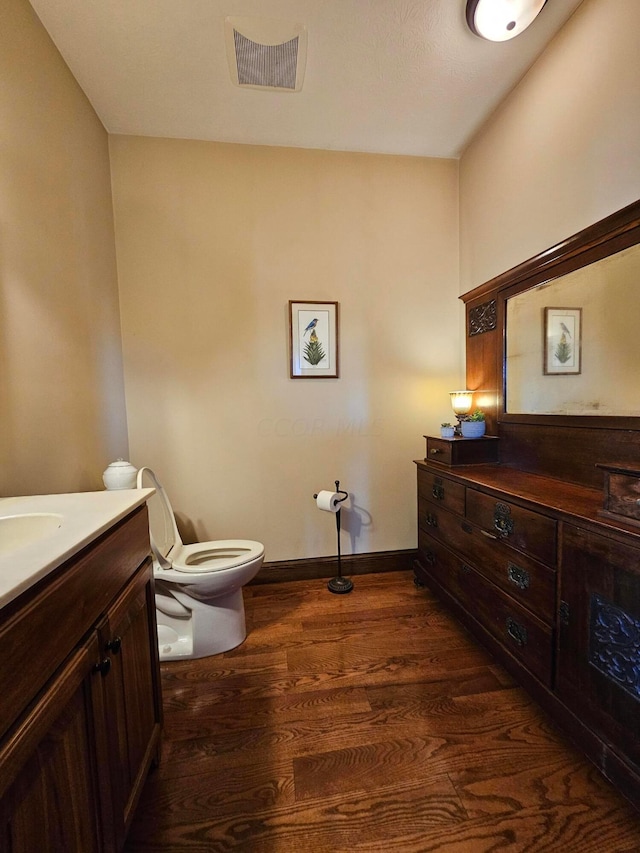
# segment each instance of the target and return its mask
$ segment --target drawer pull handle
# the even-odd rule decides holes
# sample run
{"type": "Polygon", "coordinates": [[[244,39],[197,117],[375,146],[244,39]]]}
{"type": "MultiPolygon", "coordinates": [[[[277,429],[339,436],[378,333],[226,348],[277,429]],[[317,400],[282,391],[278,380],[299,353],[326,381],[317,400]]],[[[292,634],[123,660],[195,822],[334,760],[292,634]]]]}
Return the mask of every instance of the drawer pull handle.
{"type": "Polygon", "coordinates": [[[111,666],[111,660],[107,657],[102,660],[98,663],[94,664],[93,669],[94,672],[98,672],[104,677],[109,673],[111,666]]]}
{"type": "Polygon", "coordinates": [[[438,528],[437,516],[431,513],[428,513],[425,518],[427,526],[434,528],[438,528]]]}
{"type": "Polygon", "coordinates": [[[426,551],[428,552],[424,552],[424,558],[427,563],[431,566],[435,566],[436,559],[435,555],[431,552],[426,551]]]}
{"type": "Polygon", "coordinates": [[[433,486],[432,492],[432,496],[437,500],[444,500],[445,496],[445,491],[443,486],[437,484],[433,486]]]}
{"type": "Polygon", "coordinates": [[[441,454],[443,452],[442,449],[438,448],[431,448],[430,450],[430,454],[433,455],[441,454]]]}
{"type": "Polygon", "coordinates": [[[481,529],[481,534],[486,537],[493,540],[497,540],[498,536],[495,534],[491,532],[481,529]]]}
{"type": "Polygon", "coordinates": [[[494,511],[494,529],[502,536],[508,536],[512,534],[514,529],[514,522],[510,515],[511,511],[508,505],[501,503],[496,503],[494,511]]]}
{"type": "Polygon", "coordinates": [[[528,589],[530,585],[530,574],[525,570],[512,563],[508,563],[508,571],[507,569],[508,580],[523,591],[528,589]]]}
{"type": "Polygon", "coordinates": [[[510,617],[506,617],[506,628],[508,636],[522,649],[527,644],[527,632],[526,628],[510,617]]]}
{"type": "Polygon", "coordinates": [[[472,533],[472,529],[471,525],[465,522],[461,522],[461,528],[465,533],[470,534],[472,533]]]}
{"type": "Polygon", "coordinates": [[[472,570],[470,566],[466,564],[462,564],[461,566],[461,570],[462,574],[466,575],[470,575],[472,571],[472,570]]]}
{"type": "Polygon", "coordinates": [[[117,636],[112,640],[106,643],[105,646],[106,651],[110,651],[114,653],[114,654],[118,654],[121,648],[122,641],[121,637],[117,636]]]}

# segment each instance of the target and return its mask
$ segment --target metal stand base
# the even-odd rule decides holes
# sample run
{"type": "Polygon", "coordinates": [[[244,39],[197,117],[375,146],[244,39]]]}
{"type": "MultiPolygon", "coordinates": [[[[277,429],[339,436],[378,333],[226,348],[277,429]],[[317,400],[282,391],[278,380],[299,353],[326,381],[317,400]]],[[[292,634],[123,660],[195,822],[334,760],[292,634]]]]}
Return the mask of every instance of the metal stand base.
{"type": "Polygon", "coordinates": [[[349,593],[353,588],[353,582],[349,579],[338,576],[329,581],[327,585],[328,590],[333,593],[340,594],[349,593]]]}

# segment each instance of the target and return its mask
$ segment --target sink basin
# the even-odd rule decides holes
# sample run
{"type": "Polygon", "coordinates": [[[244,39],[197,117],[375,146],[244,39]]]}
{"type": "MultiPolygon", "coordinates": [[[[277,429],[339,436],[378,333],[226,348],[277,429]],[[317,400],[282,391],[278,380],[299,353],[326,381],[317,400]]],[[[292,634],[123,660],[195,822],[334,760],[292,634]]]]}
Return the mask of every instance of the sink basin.
{"type": "Polygon", "coordinates": [[[25,513],[0,516],[0,554],[7,554],[19,548],[41,539],[51,534],[63,525],[63,515],[56,513],[25,513]]]}

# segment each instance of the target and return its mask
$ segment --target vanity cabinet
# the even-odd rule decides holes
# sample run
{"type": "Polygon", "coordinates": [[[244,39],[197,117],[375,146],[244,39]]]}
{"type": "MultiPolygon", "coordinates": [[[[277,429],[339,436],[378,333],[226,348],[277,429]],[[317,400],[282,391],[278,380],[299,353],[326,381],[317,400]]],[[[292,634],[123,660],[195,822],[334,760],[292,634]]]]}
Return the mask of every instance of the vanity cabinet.
{"type": "Polygon", "coordinates": [[[24,716],[5,740],[0,750],[0,829],[5,849],[14,853],[34,851],[97,851],[114,848],[112,824],[108,823],[110,809],[110,790],[100,782],[99,769],[108,766],[109,754],[104,736],[102,690],[93,670],[99,651],[97,637],[93,634],[67,661],[47,692],[24,716]]]}
{"type": "Polygon", "coordinates": [[[596,490],[496,465],[462,466],[446,474],[427,459],[418,463],[418,554],[415,566],[416,581],[430,586],[489,649],[558,721],[605,774],[636,806],[640,807],[640,531],[601,520],[602,494],[596,490]]]}
{"type": "Polygon", "coordinates": [[[0,663],[0,681],[4,686],[0,702],[0,846],[10,851],[78,851],[120,851],[147,772],[158,755],[161,720],[161,703],[152,570],[146,507],[141,507],[0,612],[0,638],[5,652],[0,663]]]}

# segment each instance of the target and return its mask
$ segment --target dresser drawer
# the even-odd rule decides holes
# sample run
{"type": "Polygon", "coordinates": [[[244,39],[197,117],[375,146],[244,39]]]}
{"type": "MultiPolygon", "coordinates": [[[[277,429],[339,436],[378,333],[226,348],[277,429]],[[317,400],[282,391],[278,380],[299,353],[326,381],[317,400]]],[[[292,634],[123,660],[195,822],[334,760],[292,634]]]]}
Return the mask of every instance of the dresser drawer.
{"type": "Polygon", "coordinates": [[[446,439],[426,436],[426,460],[432,462],[436,462],[450,466],[452,464],[454,439],[446,439]]]}
{"type": "Polygon", "coordinates": [[[442,438],[430,436],[425,436],[426,442],[426,461],[449,466],[494,463],[498,462],[498,447],[499,439],[495,437],[485,437],[474,439],[460,437],[448,438],[442,438]]]}
{"type": "Polygon", "coordinates": [[[521,551],[525,552],[550,566],[556,566],[556,550],[557,524],[555,520],[535,512],[495,498],[473,489],[467,489],[466,504],[466,516],[468,520],[485,531],[485,535],[496,536],[496,541],[500,540],[521,551]]]}
{"type": "Polygon", "coordinates": [[[458,599],[460,593],[457,581],[457,574],[460,568],[460,560],[439,542],[420,529],[418,535],[418,560],[427,575],[434,578],[438,583],[458,599]]]}
{"type": "Polygon", "coordinates": [[[427,574],[452,595],[462,607],[516,658],[546,685],[551,685],[553,634],[552,629],[475,570],[474,566],[452,552],[436,539],[419,529],[419,561],[427,574]]]}
{"type": "Polygon", "coordinates": [[[463,589],[463,596],[469,602],[473,602],[469,612],[481,624],[516,658],[520,660],[538,679],[547,685],[551,686],[553,642],[553,633],[552,629],[502,591],[498,589],[469,565],[460,576],[460,584],[463,589]]]}
{"type": "Polygon", "coordinates": [[[460,515],[464,515],[465,507],[465,486],[432,472],[418,469],[418,496],[436,505],[445,507],[460,515]]]}
{"type": "Polygon", "coordinates": [[[486,577],[548,624],[552,624],[555,618],[556,572],[520,552],[516,551],[502,541],[488,538],[483,534],[481,529],[453,514],[424,500],[419,498],[418,525],[427,533],[440,540],[459,553],[461,558],[469,562],[486,577]]]}

